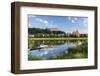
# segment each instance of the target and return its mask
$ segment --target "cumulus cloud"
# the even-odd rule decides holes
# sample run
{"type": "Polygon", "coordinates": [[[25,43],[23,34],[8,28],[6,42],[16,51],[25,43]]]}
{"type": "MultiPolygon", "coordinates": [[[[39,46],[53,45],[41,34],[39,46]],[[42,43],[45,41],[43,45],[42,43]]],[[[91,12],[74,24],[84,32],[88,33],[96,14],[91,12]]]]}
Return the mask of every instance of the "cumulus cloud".
{"type": "Polygon", "coordinates": [[[44,20],[40,18],[36,18],[36,20],[40,22],[46,24],[44,25],[48,24],[48,21],[46,20],[44,20]]]}
{"type": "Polygon", "coordinates": [[[79,19],[75,17],[74,20],[75,20],[79,19]]]}
{"type": "Polygon", "coordinates": [[[75,23],[75,20],[71,20],[72,23],[75,23]]]}
{"type": "Polygon", "coordinates": [[[29,22],[28,27],[31,28],[32,28],[31,24],[29,22]]]}
{"type": "Polygon", "coordinates": [[[44,20],[43,22],[46,24],[48,24],[48,21],[44,20]]]}
{"type": "Polygon", "coordinates": [[[67,19],[73,23],[75,23],[76,19],[77,20],[76,16],[75,18],[71,17],[67,17],[69,18],[67,19]]]}

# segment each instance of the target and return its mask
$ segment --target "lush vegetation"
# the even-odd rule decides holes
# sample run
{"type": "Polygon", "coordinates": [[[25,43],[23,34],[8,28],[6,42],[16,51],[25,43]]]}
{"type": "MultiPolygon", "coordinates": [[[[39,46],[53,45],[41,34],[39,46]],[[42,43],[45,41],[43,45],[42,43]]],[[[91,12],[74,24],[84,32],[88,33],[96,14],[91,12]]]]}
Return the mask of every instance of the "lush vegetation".
{"type": "Polygon", "coordinates": [[[88,44],[89,43],[85,42],[83,44],[76,46],[68,48],[66,51],[62,52],[59,53],[49,58],[50,59],[72,59],[76,58],[74,59],[81,58],[87,58],[88,54],[88,44]]]}
{"type": "Polygon", "coordinates": [[[44,29],[36,28],[28,28],[29,37],[42,38],[47,38],[51,37],[49,38],[54,37],[60,37],[65,36],[66,33],[62,31],[52,31],[48,29],[44,29]]]}
{"type": "Polygon", "coordinates": [[[87,34],[74,35],[69,33],[70,34],[68,34],[63,31],[58,30],[52,31],[51,30],[46,28],[47,29],[34,28],[28,28],[29,39],[30,38],[63,38],[61,37],[65,38],[68,37],[66,38],[70,37],[68,38],[73,37],[78,38],[83,37],[87,37],[87,34]]]}
{"type": "Polygon", "coordinates": [[[28,33],[31,34],[39,34],[37,33],[49,34],[53,33],[54,34],[65,34],[65,32],[61,31],[51,31],[51,30],[46,28],[46,29],[34,28],[28,28],[28,33]]]}

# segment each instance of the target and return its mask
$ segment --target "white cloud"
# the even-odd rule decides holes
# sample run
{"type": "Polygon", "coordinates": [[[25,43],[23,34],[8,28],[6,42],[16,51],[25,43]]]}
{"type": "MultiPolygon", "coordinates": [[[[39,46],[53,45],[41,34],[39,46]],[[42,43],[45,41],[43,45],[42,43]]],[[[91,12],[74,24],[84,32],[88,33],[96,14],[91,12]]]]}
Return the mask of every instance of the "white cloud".
{"type": "Polygon", "coordinates": [[[40,22],[45,24],[46,26],[48,23],[48,21],[46,20],[44,20],[40,18],[36,18],[36,20],[40,22]]]}
{"type": "Polygon", "coordinates": [[[74,20],[75,20],[79,19],[75,17],[74,20]]]}
{"type": "Polygon", "coordinates": [[[47,24],[48,24],[48,21],[44,20],[44,23],[47,24]]]}
{"type": "Polygon", "coordinates": [[[73,20],[70,21],[73,23],[75,23],[75,21],[73,20]]]}
{"type": "Polygon", "coordinates": [[[41,23],[45,25],[43,26],[48,26],[52,28],[55,28],[56,26],[57,25],[50,24],[46,19],[36,18],[36,22],[37,21],[41,23]]]}
{"type": "Polygon", "coordinates": [[[76,18],[71,17],[67,17],[69,18],[67,19],[73,23],[75,23],[75,21],[79,18],[74,17],[76,18]]]}
{"type": "Polygon", "coordinates": [[[29,22],[28,27],[31,28],[32,28],[31,24],[29,22]]]}
{"type": "Polygon", "coordinates": [[[42,19],[38,18],[36,18],[37,21],[42,22],[42,19]]]}

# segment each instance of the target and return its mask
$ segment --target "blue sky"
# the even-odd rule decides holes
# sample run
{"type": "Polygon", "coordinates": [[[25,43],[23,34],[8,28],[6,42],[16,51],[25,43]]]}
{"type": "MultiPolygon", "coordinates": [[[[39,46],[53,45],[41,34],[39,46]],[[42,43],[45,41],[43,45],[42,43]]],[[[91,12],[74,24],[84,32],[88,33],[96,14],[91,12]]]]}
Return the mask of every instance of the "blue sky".
{"type": "Polygon", "coordinates": [[[81,33],[87,33],[88,31],[88,17],[84,17],[70,16],[54,16],[40,15],[28,15],[28,27],[31,28],[43,28],[41,29],[50,28],[56,28],[67,33],[68,32],[72,32],[77,30],[81,33]]]}

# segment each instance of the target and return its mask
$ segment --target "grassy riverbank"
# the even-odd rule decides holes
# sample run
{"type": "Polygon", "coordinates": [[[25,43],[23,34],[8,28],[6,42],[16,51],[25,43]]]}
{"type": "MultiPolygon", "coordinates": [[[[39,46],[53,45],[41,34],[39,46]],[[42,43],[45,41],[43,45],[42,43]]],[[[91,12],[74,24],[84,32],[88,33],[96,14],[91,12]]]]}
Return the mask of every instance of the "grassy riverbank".
{"type": "Polygon", "coordinates": [[[88,37],[84,37],[80,38],[29,38],[29,40],[86,40],[87,38],[88,37]]]}
{"type": "Polygon", "coordinates": [[[28,60],[43,60],[43,58],[41,57],[32,56],[31,52],[28,57],[28,60]]]}

